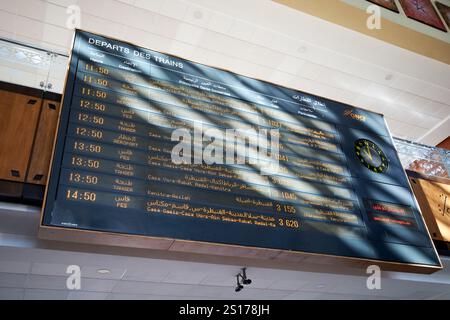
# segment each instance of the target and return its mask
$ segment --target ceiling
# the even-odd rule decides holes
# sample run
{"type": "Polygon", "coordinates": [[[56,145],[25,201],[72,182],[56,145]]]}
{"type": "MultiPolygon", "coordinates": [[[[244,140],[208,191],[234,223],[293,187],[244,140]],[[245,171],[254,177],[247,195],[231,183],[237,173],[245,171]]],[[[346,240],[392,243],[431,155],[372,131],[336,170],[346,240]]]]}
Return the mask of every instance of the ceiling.
{"type": "Polygon", "coordinates": [[[444,269],[431,275],[422,275],[382,271],[381,290],[368,290],[366,286],[367,276],[364,270],[340,266],[336,266],[333,274],[322,271],[324,266],[311,259],[295,263],[268,266],[266,260],[224,258],[201,255],[112,247],[106,247],[38,240],[36,235],[39,222],[39,209],[35,207],[0,203],[0,300],[5,299],[450,299],[450,258],[443,259],[444,269]],[[81,290],[68,290],[66,286],[67,277],[66,270],[69,265],[78,265],[81,269],[81,290]],[[247,266],[247,276],[252,279],[252,283],[239,293],[234,292],[236,276],[242,266],[247,266]],[[104,269],[111,271],[106,274],[97,272],[104,269]]]}
{"type": "MultiPolygon", "coordinates": [[[[385,114],[393,135],[433,145],[450,136],[450,66],[266,0],[184,0],[159,1],[155,0],[47,0],[0,1],[0,37],[20,41],[63,53],[69,52],[73,31],[66,27],[68,5],[77,4],[81,10],[81,28],[132,42],[150,48],[315,94],[385,114]]],[[[323,272],[315,262],[303,262],[293,270],[292,266],[267,266],[260,261],[237,259],[224,259],[183,254],[164,255],[158,252],[40,241],[36,238],[39,215],[38,208],[0,203],[0,299],[248,299],[384,299],[450,299],[450,260],[444,259],[445,269],[430,276],[383,272],[382,290],[367,290],[366,275],[360,270],[337,268],[334,274],[323,272]],[[82,268],[81,291],[66,290],[66,267],[72,263],[82,268]],[[235,275],[243,265],[249,266],[248,273],[254,282],[237,295],[234,291],[235,275]],[[109,269],[109,274],[99,274],[98,269],[109,269]]],[[[61,72],[54,72],[55,89],[62,90],[63,78],[61,72]]],[[[11,75],[11,80],[18,80],[26,74],[18,72],[11,75]]],[[[11,72],[0,65],[0,73],[11,72]]]]}
{"type": "MultiPolygon", "coordinates": [[[[267,0],[228,1],[194,0],[173,0],[169,1],[147,0],[46,0],[18,0],[0,2],[0,37],[21,41],[68,54],[73,32],[65,26],[69,16],[67,7],[76,4],[81,11],[80,28],[125,40],[157,50],[174,54],[203,63],[231,70],[241,74],[273,82],[385,114],[389,126],[394,136],[433,145],[438,143],[450,135],[450,66],[431,59],[267,0]]],[[[59,76],[55,87],[62,90],[63,77],[59,76]]]]}

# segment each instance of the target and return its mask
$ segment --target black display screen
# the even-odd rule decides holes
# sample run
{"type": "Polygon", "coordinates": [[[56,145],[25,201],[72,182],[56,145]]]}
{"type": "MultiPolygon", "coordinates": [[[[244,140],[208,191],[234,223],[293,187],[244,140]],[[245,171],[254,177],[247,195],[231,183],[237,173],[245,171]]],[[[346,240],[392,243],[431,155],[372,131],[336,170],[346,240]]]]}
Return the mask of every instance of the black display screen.
{"type": "Polygon", "coordinates": [[[306,93],[290,89],[87,32],[76,31],[63,101],[42,220],[43,226],[214,243],[303,252],[438,267],[440,263],[413,196],[382,115],[306,93]],[[250,137],[233,140],[234,151],[226,159],[228,145],[210,137],[210,133],[226,136],[227,129],[239,129],[248,133],[273,133],[265,148],[258,144],[254,150],[250,137]],[[261,151],[265,151],[267,163],[250,160],[261,151]],[[248,157],[239,163],[238,154],[243,147],[248,157]],[[277,165],[276,170],[262,172],[268,163],[277,165]],[[174,155],[182,156],[183,163],[174,162],[174,155]],[[213,156],[217,161],[206,160],[206,155],[213,156]],[[181,140],[176,129],[185,134],[181,140]]]}

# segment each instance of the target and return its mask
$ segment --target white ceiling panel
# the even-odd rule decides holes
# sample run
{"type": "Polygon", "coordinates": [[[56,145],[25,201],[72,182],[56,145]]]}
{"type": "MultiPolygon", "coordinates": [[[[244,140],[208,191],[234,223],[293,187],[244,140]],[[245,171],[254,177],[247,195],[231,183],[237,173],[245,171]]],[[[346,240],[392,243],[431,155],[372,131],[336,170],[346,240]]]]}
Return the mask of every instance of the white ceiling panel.
{"type": "Polygon", "coordinates": [[[64,290],[67,289],[66,284],[66,277],[53,275],[49,276],[39,275],[34,275],[32,274],[28,277],[25,288],[38,289],[60,290],[64,290]]]}
{"type": "MultiPolygon", "coordinates": [[[[191,24],[196,25],[200,27],[206,27],[210,25],[211,19],[213,19],[214,12],[203,7],[194,5],[190,5],[187,9],[183,21],[191,24]]],[[[222,17],[222,22],[229,26],[224,30],[228,31],[233,23],[227,24],[230,22],[222,17]]],[[[221,18],[221,15],[216,15],[215,18],[221,18]]]]}
{"type": "Polygon", "coordinates": [[[38,263],[33,263],[31,269],[30,273],[34,275],[53,276],[66,276],[67,264],[48,263],[36,262],[38,263]]]}
{"type": "MultiPolygon", "coordinates": [[[[45,12],[44,10],[45,17],[44,21],[48,22],[48,24],[49,24],[65,28],[66,27],[67,17],[67,8],[63,6],[53,4],[53,3],[46,2],[45,5],[45,12]]],[[[31,16],[31,18],[35,18],[37,16],[31,16]]]]}
{"type": "Polygon", "coordinates": [[[25,274],[4,273],[0,273],[0,288],[23,288],[27,279],[27,275],[25,274]]]}
{"type": "MultiPolygon", "coordinates": [[[[76,4],[81,7],[81,28],[134,42],[157,50],[164,51],[254,77],[275,82],[343,102],[350,103],[379,112],[386,112],[391,121],[393,132],[400,133],[418,127],[427,129],[435,127],[437,119],[446,118],[450,113],[450,66],[419,55],[266,0],[228,1],[181,0],[177,1],[118,1],[110,0],[92,1],[23,0],[16,2],[3,1],[0,6],[0,35],[18,40],[42,45],[50,49],[68,51],[73,32],[65,27],[67,5],[76,4]]],[[[437,143],[437,137],[445,133],[418,130],[411,135],[417,137],[428,133],[430,143],[437,143]]],[[[29,77],[19,73],[12,78],[29,77]]],[[[62,89],[62,84],[55,83],[55,87],[62,89]]]]}
{"type": "Polygon", "coordinates": [[[134,281],[159,282],[166,278],[169,272],[163,268],[154,267],[150,269],[148,266],[142,267],[144,266],[136,266],[127,268],[127,271],[123,277],[123,280],[134,281]]]}
{"type": "Polygon", "coordinates": [[[17,261],[13,261],[5,260],[7,261],[0,260],[0,274],[3,273],[25,274],[27,274],[30,272],[31,264],[30,262],[17,261]]]}
{"type": "Polygon", "coordinates": [[[187,13],[189,6],[189,5],[186,1],[178,0],[173,0],[169,1],[163,1],[163,3],[161,7],[160,8],[159,13],[166,16],[180,20],[184,19],[187,13]]]}
{"type": "Polygon", "coordinates": [[[307,285],[307,282],[303,279],[298,279],[294,276],[293,275],[292,279],[282,279],[274,281],[269,285],[268,289],[273,289],[286,290],[297,291],[301,288],[307,285]]]}
{"type": "Polygon", "coordinates": [[[207,15],[209,14],[211,15],[209,19],[209,21],[207,25],[207,29],[220,33],[226,33],[231,27],[233,23],[234,19],[228,15],[222,14],[219,12],[215,12],[209,13],[203,13],[207,15]]]}
{"type": "Polygon", "coordinates": [[[29,300],[63,300],[67,299],[68,293],[68,291],[63,290],[59,290],[37,289],[26,289],[24,293],[24,298],[22,299],[29,300]]]}
{"type": "Polygon", "coordinates": [[[163,4],[163,2],[159,0],[134,0],[134,5],[137,7],[147,10],[156,12],[160,12],[160,10],[163,4]]]}
{"type": "Polygon", "coordinates": [[[0,287],[0,300],[22,300],[24,295],[24,289],[18,288],[4,288],[0,287]]]}
{"type": "Polygon", "coordinates": [[[123,280],[118,282],[116,286],[113,289],[113,293],[137,294],[162,295],[166,296],[173,295],[182,296],[187,295],[189,291],[192,287],[188,285],[178,284],[174,284],[146,282],[126,281],[123,280]]]}
{"type": "Polygon", "coordinates": [[[81,282],[81,289],[85,291],[94,292],[111,292],[116,285],[117,285],[118,281],[114,280],[105,279],[101,279],[85,278],[82,275],[81,282]]]}
{"type": "MultiPolygon", "coordinates": [[[[141,30],[141,32],[145,30],[151,30],[157,26],[157,19],[158,15],[150,11],[144,10],[140,8],[132,7],[131,11],[132,17],[132,19],[129,19],[125,21],[126,25],[131,26],[133,27],[141,30]]],[[[132,32],[126,32],[128,33],[126,34],[130,33],[132,32]]]]}
{"type": "Polygon", "coordinates": [[[79,291],[69,291],[67,298],[69,300],[104,300],[108,298],[109,294],[110,293],[103,292],[99,292],[79,291]]]}
{"type": "Polygon", "coordinates": [[[162,281],[164,283],[170,283],[191,284],[198,284],[202,282],[206,276],[207,275],[203,272],[198,272],[198,271],[181,268],[177,269],[179,270],[172,271],[167,274],[162,281]]]}

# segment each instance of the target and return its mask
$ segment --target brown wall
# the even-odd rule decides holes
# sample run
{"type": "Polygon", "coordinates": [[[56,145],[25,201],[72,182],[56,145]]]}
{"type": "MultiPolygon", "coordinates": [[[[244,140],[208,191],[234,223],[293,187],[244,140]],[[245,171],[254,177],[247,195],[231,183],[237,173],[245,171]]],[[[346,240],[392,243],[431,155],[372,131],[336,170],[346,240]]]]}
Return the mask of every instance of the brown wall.
{"type": "Polygon", "coordinates": [[[447,137],[446,139],[438,144],[437,147],[444,149],[450,150],[450,137],[447,137]]]}
{"type": "Polygon", "coordinates": [[[440,179],[439,181],[435,179],[429,179],[425,177],[420,177],[410,176],[410,182],[421,209],[424,218],[432,238],[439,241],[450,242],[450,180],[446,179],[440,179]]]}
{"type": "MultiPolygon", "coordinates": [[[[14,182],[15,186],[14,198],[17,196],[17,183],[25,183],[37,185],[44,185],[46,181],[50,162],[53,143],[60,106],[59,101],[61,96],[45,93],[39,90],[14,85],[0,82],[0,181],[3,185],[14,182]]],[[[2,188],[1,195],[7,194],[8,188],[2,188]]]]}

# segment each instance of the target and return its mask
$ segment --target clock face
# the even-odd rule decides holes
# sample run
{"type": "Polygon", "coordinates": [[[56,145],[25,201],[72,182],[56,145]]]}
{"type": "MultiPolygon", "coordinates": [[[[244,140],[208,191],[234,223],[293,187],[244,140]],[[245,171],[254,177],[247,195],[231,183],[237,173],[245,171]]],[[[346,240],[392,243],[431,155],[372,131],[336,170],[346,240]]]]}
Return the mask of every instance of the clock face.
{"type": "Polygon", "coordinates": [[[365,139],[360,139],[355,141],[354,146],[356,155],[362,165],[363,165],[368,169],[376,173],[383,173],[387,171],[388,167],[388,160],[386,156],[380,147],[373,142],[369,140],[365,139]]]}

